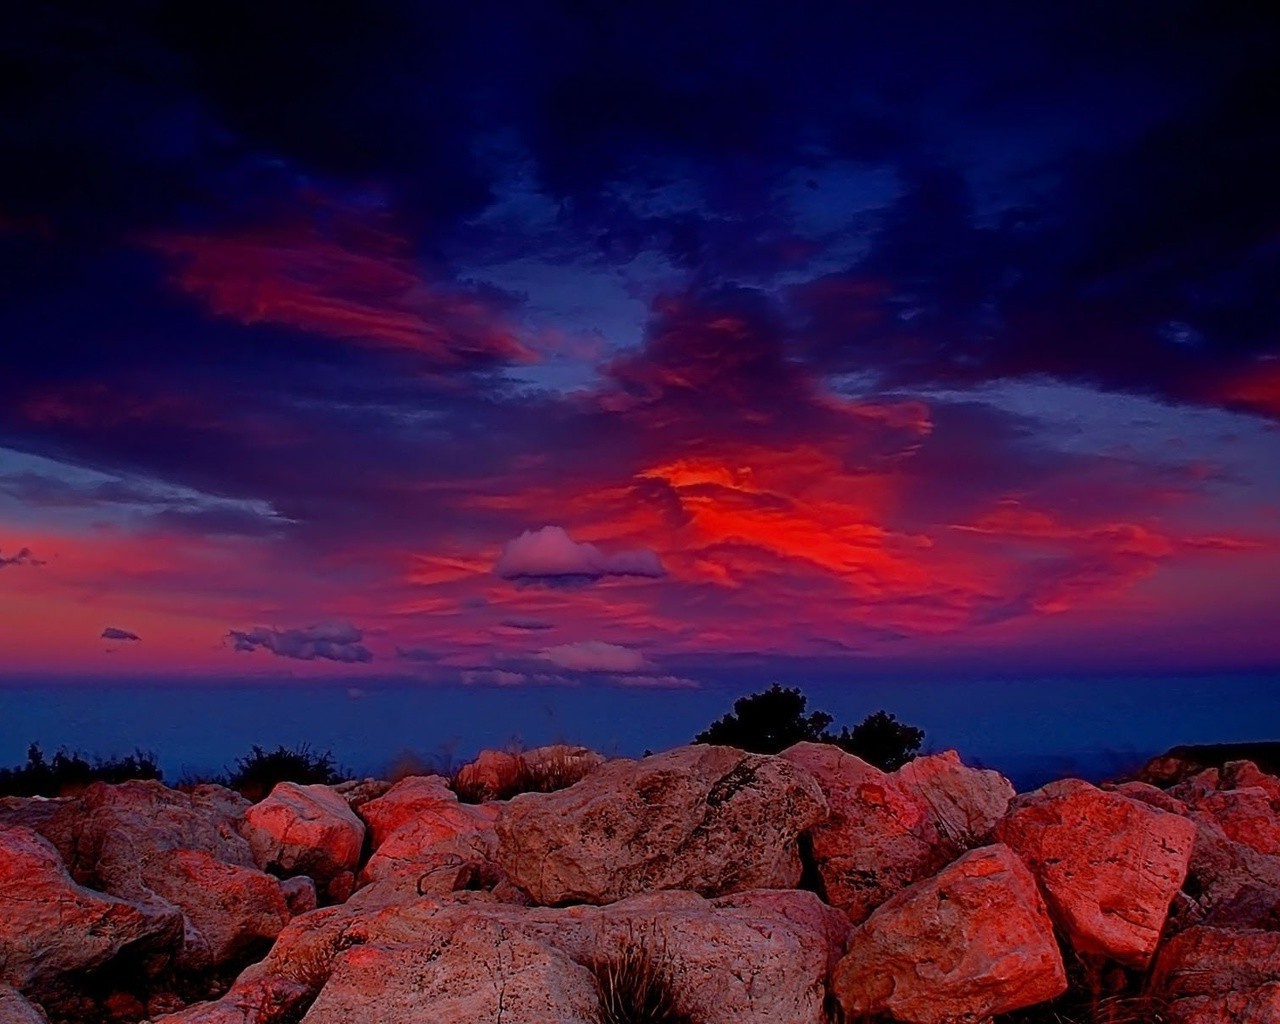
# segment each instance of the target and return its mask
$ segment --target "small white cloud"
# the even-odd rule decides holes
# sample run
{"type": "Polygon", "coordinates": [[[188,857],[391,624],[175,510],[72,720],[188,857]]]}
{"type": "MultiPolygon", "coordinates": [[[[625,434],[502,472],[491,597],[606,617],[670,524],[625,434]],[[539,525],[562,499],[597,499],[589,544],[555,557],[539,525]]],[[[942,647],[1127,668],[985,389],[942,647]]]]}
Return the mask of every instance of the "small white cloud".
{"type": "Polygon", "coordinates": [[[495,573],[502,578],[519,582],[538,582],[550,585],[570,585],[594,582],[609,576],[656,578],[665,576],[665,569],[656,553],[646,548],[607,554],[592,544],[574,541],[567,531],[558,526],[547,526],[535,531],[526,531],[506,545],[494,568],[495,573]]]}

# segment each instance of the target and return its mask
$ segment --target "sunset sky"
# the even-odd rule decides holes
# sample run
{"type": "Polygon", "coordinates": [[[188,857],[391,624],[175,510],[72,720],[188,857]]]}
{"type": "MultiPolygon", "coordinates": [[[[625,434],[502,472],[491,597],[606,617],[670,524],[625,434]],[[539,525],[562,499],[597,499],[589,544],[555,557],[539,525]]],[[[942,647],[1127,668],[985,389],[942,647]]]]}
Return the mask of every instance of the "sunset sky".
{"type": "Polygon", "coordinates": [[[774,4],[129,2],[27,3],[6,12],[0,66],[0,677],[403,677],[447,684],[680,688],[751,676],[1216,671],[1280,666],[1280,21],[1259,3],[774,4]]]}

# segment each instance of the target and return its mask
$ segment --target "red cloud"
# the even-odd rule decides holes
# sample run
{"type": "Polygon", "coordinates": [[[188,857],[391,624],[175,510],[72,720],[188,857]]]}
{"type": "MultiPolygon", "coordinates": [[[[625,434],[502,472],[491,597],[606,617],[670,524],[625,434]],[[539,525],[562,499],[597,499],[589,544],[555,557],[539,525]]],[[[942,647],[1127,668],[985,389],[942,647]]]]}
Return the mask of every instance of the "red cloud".
{"type": "Polygon", "coordinates": [[[396,238],[364,231],[358,235],[325,235],[312,224],[292,225],[231,236],[171,235],[150,239],[149,245],[170,257],[175,267],[174,285],[204,302],[211,312],[247,323],[274,323],[367,346],[409,350],[426,357],[434,366],[446,370],[535,360],[535,356],[490,302],[470,291],[430,284],[396,238]]]}

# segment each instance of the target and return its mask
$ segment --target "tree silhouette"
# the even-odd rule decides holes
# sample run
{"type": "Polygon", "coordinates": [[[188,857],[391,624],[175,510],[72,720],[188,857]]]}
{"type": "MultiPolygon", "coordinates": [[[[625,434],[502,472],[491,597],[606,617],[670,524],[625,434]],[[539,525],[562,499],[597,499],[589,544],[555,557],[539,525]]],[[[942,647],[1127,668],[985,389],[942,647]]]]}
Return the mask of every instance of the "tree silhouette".
{"type": "Polygon", "coordinates": [[[807,712],[807,699],[798,688],[784,688],[775,683],[768,690],[740,698],[734,704],[732,712],[725,715],[695,737],[694,742],[725,745],[756,753],[775,754],[798,742],[830,743],[886,771],[896,770],[917,755],[924,738],[923,730],[901,723],[890,713],[879,710],[851,729],[843,727],[838,734],[830,732],[833,716],[821,711],[807,712]]]}

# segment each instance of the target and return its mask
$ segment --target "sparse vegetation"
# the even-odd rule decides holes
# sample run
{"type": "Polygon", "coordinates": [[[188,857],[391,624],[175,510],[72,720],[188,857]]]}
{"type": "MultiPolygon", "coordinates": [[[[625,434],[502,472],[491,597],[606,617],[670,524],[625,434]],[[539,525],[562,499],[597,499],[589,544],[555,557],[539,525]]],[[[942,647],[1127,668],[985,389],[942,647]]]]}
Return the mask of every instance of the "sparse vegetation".
{"type": "Polygon", "coordinates": [[[665,944],[649,939],[637,939],[633,936],[611,956],[593,961],[588,965],[594,977],[599,1004],[597,1024],[695,1024],[692,1018],[678,1009],[675,985],[672,978],[665,944]]]}
{"type": "Polygon", "coordinates": [[[97,758],[91,761],[82,754],[61,748],[48,761],[37,743],[28,747],[27,762],[17,767],[0,769],[0,796],[37,796],[52,797],[74,794],[94,782],[119,783],[130,780],[163,779],[154,753],[137,750],[124,757],[107,759],[97,758]]]}
{"type": "Polygon", "coordinates": [[[261,800],[280,782],[287,781],[305,785],[316,784],[332,785],[350,779],[350,774],[337,765],[331,752],[315,753],[306,743],[294,748],[287,748],[281,745],[271,752],[255,744],[249,754],[237,760],[235,768],[226,779],[225,784],[251,800],[261,800]]]}
{"type": "Polygon", "coordinates": [[[838,733],[830,732],[833,716],[821,711],[807,712],[807,699],[798,688],[784,688],[776,683],[766,691],[740,698],[734,704],[734,709],[695,737],[694,743],[722,744],[757,753],[775,754],[798,742],[831,743],[886,771],[894,771],[917,755],[924,740],[924,730],[899,722],[891,713],[877,711],[852,728],[842,727],[838,733]]]}
{"type": "Polygon", "coordinates": [[[549,793],[568,788],[584,778],[595,766],[593,762],[575,753],[574,748],[558,746],[534,759],[517,750],[507,751],[510,760],[498,779],[476,778],[465,766],[453,774],[449,783],[461,802],[468,803],[480,803],[489,800],[505,800],[522,793],[549,793]]]}

